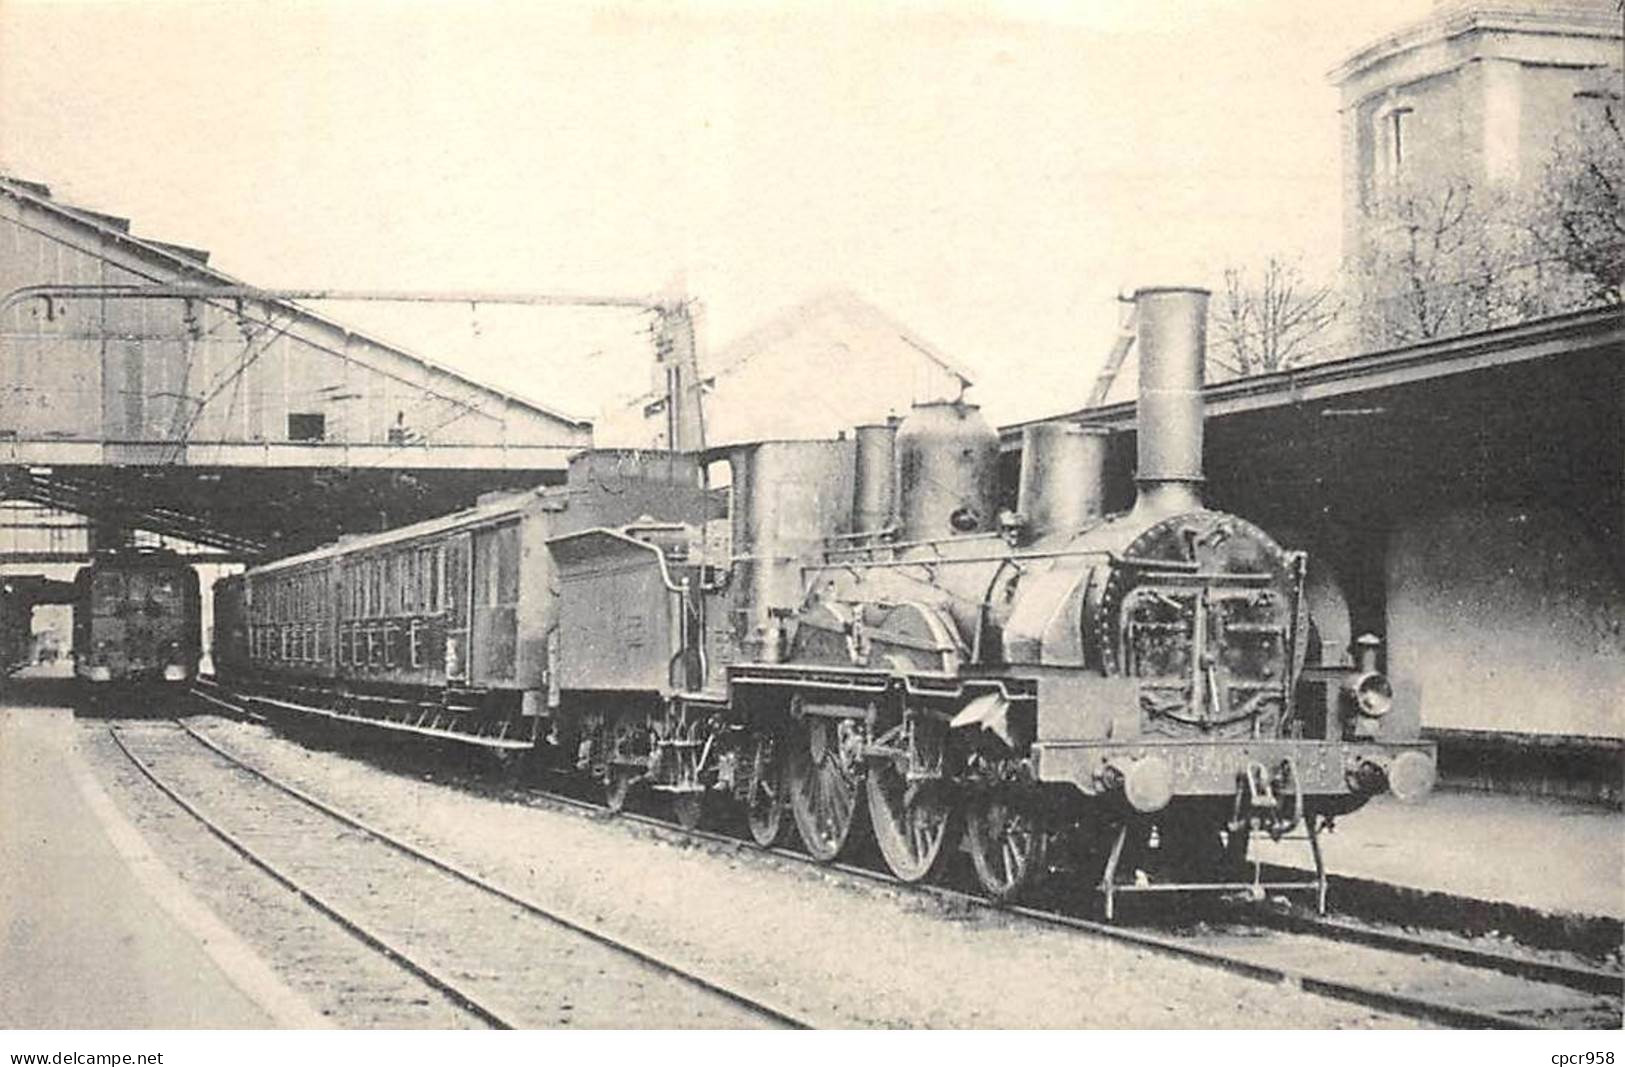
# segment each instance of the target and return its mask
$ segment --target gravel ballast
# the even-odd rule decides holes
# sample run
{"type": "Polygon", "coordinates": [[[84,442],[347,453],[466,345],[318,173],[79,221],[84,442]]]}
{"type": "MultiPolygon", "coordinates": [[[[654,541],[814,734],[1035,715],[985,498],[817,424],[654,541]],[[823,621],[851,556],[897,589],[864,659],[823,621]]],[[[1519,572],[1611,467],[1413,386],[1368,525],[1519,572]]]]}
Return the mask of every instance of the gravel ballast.
{"type": "MultiPolygon", "coordinates": [[[[765,854],[747,845],[714,845],[661,830],[559,806],[501,800],[377,766],[353,755],[302,747],[266,727],[201,715],[191,724],[254,765],[403,838],[422,845],[540,903],[767,997],[824,1027],[1312,1028],[1413,1026],[1412,1021],[1243,978],[1089,936],[1050,929],[1009,915],[951,902],[765,854]]],[[[255,939],[252,909],[238,907],[222,917],[255,939]]]]}

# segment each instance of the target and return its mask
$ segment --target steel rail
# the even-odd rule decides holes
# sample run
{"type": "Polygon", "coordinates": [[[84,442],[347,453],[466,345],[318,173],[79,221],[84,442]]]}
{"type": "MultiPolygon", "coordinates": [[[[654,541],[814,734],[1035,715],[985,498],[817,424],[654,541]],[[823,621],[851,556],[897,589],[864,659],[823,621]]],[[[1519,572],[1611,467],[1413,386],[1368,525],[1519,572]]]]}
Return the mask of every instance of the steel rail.
{"type": "Polygon", "coordinates": [[[788,1028],[811,1029],[816,1026],[793,1011],[737,989],[722,978],[705,973],[702,967],[670,961],[656,949],[613,934],[592,922],[543,905],[491,881],[461,865],[408,842],[360,818],[279,779],[239,757],[179,720],[175,720],[177,727],[216,755],[304,804],[403,853],[543,919],[679,979],[788,1028]]]}
{"type": "Polygon", "coordinates": [[[1287,930],[1416,955],[1432,957],[1581,991],[1625,998],[1625,974],[1518,956],[1439,940],[1367,927],[1340,918],[1288,913],[1267,912],[1261,922],[1287,930]]]}
{"type": "Polygon", "coordinates": [[[109,724],[108,731],[115,744],[144,777],[167,797],[201,824],[212,834],[254,866],[340,926],[344,930],[444,995],[455,1005],[473,1014],[496,1029],[517,1029],[516,1025],[482,1003],[451,980],[351,917],[261,856],[183,796],[155,773],[148,763],[135,754],[121,736],[121,732],[109,724]]]}
{"type": "MultiPolygon", "coordinates": [[[[626,810],[612,814],[618,819],[737,849],[743,847],[804,865],[831,870],[896,888],[927,894],[946,901],[1014,915],[1039,924],[1063,928],[1142,948],[1264,982],[1297,988],[1309,993],[1424,1020],[1463,1028],[1545,1029],[1537,1023],[1508,1014],[1369,987],[1296,968],[1260,962],[1170,936],[1126,928],[1057,911],[1024,905],[1000,905],[980,895],[937,885],[904,882],[885,872],[846,862],[819,863],[803,852],[781,846],[763,848],[736,836],[703,829],[688,829],[654,816],[626,810]]],[[[1410,956],[1432,956],[1455,963],[1573,989],[1615,995],[1625,994],[1625,977],[1606,972],[1534,960],[1385,931],[1368,930],[1335,920],[1284,919],[1277,913],[1262,912],[1255,920],[1264,926],[1297,923],[1296,932],[1341,943],[1358,943],[1410,956]]],[[[599,815],[610,813],[603,805],[549,790],[530,788],[527,793],[552,803],[599,815]]]]}
{"type": "Polygon", "coordinates": [[[197,684],[190,688],[193,695],[203,700],[236,713],[239,716],[250,721],[262,723],[266,721],[264,716],[228,702],[202,690],[197,684]]]}

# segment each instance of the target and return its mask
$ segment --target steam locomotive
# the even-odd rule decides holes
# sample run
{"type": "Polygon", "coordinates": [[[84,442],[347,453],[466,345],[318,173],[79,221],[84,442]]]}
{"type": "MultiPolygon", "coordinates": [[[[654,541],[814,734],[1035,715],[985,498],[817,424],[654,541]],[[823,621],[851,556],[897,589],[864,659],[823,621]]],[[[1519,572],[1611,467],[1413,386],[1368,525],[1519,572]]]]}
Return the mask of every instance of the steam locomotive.
{"type": "Polygon", "coordinates": [[[1108,914],[1123,891],[1239,887],[1251,834],[1307,836],[1324,902],[1319,828],[1385,790],[1409,800],[1431,789],[1435,765],[1415,708],[1399,707],[1369,648],[1349,670],[1306,670],[1305,559],[1241,517],[1204,508],[1200,497],[1205,293],[1153,288],[1136,294],[1141,365],[1136,502],[1127,513],[1102,515],[1103,430],[1057,423],[1027,431],[1016,513],[997,510],[998,440],[971,404],[919,404],[901,425],[864,426],[837,440],[762,441],[704,454],[588,451],[572,459],[564,486],[484,499],[470,510],[261,566],[216,584],[216,661],[220,679],[269,711],[323,717],[546,756],[592,776],[615,809],[637,788],[665,795],[681,823],[695,825],[707,800],[735,802],[763,846],[796,836],[815,859],[833,861],[870,835],[889,869],[907,882],[931,878],[963,847],[988,895],[1013,900],[1059,870],[1101,890],[1108,914]]]}
{"type": "Polygon", "coordinates": [[[88,709],[100,708],[120,700],[154,701],[164,696],[184,694],[196,678],[201,651],[201,603],[198,573],[175,553],[164,549],[122,548],[100,556],[77,572],[72,600],[74,672],[79,684],[81,703],[88,709]]]}

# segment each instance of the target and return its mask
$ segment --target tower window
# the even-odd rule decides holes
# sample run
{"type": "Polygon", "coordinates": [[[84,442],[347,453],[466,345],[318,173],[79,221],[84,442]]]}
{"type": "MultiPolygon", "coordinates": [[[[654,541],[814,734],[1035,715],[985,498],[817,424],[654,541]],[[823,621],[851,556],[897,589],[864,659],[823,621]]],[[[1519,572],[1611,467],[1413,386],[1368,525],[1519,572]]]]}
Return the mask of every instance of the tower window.
{"type": "Polygon", "coordinates": [[[1406,153],[1410,148],[1410,138],[1413,131],[1411,123],[1412,109],[1407,107],[1396,108],[1387,114],[1389,148],[1389,166],[1392,173],[1397,176],[1401,171],[1406,153]]]}

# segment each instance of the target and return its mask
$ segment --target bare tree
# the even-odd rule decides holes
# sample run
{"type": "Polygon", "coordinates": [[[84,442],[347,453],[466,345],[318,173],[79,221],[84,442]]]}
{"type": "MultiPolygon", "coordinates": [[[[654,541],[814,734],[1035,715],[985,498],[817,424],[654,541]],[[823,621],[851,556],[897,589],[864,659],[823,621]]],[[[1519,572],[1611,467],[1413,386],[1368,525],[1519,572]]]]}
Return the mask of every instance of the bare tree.
{"type": "Polygon", "coordinates": [[[1531,192],[1523,212],[1525,230],[1535,250],[1568,273],[1567,279],[1553,279],[1558,284],[1569,283],[1571,304],[1622,303],[1625,287],[1625,132],[1622,128],[1619,99],[1597,94],[1591,102],[1600,106],[1583,108],[1572,127],[1558,135],[1539,180],[1531,192]]]}
{"type": "Polygon", "coordinates": [[[1360,329],[1362,342],[1391,345],[1476,331],[1520,320],[1541,313],[1539,273],[1523,270],[1531,258],[1505,193],[1483,190],[1459,175],[1399,183],[1375,200],[1367,212],[1364,246],[1359,257],[1360,329]]]}
{"type": "Polygon", "coordinates": [[[1480,187],[1458,174],[1400,183],[1375,199],[1367,211],[1358,267],[1360,340],[1367,345],[1394,345],[1486,329],[1597,304],[1620,304],[1625,294],[1625,144],[1616,72],[1598,81],[1604,88],[1581,96],[1574,123],[1554,139],[1552,151],[1533,181],[1518,189],[1480,187]]]}
{"type": "Polygon", "coordinates": [[[1210,361],[1221,376],[1238,377],[1277,371],[1311,361],[1325,350],[1315,342],[1323,338],[1339,314],[1340,304],[1332,287],[1308,282],[1297,263],[1271,255],[1256,280],[1245,268],[1232,266],[1224,271],[1224,287],[1212,310],[1212,328],[1217,345],[1210,349],[1210,361]]]}

